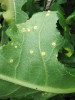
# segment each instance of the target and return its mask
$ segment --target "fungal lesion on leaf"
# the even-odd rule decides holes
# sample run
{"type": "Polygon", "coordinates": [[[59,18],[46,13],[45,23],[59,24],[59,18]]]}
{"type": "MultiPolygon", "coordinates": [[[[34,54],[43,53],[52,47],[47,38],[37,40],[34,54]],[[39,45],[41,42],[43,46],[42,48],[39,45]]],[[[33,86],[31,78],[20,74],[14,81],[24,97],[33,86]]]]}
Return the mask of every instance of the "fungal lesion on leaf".
{"type": "Polygon", "coordinates": [[[11,58],[9,60],[10,65],[11,64],[15,61],[11,58]]]}
{"type": "Polygon", "coordinates": [[[32,49],[28,51],[30,52],[29,53],[32,55],[34,52],[34,50],[32,49]]]}
{"type": "Polygon", "coordinates": [[[38,26],[36,24],[33,28],[34,30],[38,29],[38,26]]]}
{"type": "Polygon", "coordinates": [[[56,47],[56,45],[57,45],[55,41],[54,41],[51,43],[52,47],[56,47]]]}
{"type": "Polygon", "coordinates": [[[45,51],[41,51],[41,56],[45,56],[46,54],[46,52],[45,51]]]}

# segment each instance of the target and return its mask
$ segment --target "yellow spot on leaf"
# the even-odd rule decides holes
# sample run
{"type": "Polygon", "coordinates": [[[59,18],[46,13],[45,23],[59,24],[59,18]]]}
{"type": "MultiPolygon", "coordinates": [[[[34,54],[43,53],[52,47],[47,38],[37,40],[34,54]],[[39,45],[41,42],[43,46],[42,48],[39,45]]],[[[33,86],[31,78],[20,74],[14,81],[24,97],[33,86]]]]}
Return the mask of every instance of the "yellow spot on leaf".
{"type": "Polygon", "coordinates": [[[9,59],[9,63],[13,63],[13,59],[9,59]]]}
{"type": "Polygon", "coordinates": [[[16,44],[14,47],[17,48],[16,44]]]}
{"type": "Polygon", "coordinates": [[[46,16],[49,16],[51,14],[47,13],[46,16]]]}
{"type": "Polygon", "coordinates": [[[35,52],[32,50],[30,50],[30,54],[33,54],[35,52]]]}
{"type": "Polygon", "coordinates": [[[36,26],[34,26],[35,31],[38,27],[36,26]]]}
{"type": "Polygon", "coordinates": [[[52,46],[55,47],[56,47],[56,42],[52,42],[52,46]]]}
{"type": "Polygon", "coordinates": [[[47,55],[46,54],[46,52],[42,51],[41,54],[43,56],[47,55]]]}
{"type": "Polygon", "coordinates": [[[47,11],[47,13],[50,13],[50,11],[47,11]]]}
{"type": "Polygon", "coordinates": [[[58,54],[56,54],[56,57],[58,57],[58,54]]]}

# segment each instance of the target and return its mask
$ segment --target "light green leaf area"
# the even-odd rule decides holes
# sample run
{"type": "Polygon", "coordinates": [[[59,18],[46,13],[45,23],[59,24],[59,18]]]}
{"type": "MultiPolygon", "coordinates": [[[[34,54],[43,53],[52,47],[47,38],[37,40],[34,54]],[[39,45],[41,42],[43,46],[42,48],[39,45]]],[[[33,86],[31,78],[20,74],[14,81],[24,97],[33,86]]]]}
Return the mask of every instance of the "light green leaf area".
{"type": "Polygon", "coordinates": [[[13,22],[17,23],[21,23],[27,20],[28,16],[27,15],[23,10],[22,12],[22,6],[28,1],[26,0],[0,0],[1,5],[4,10],[5,10],[7,11],[3,12],[3,16],[6,21],[10,24],[15,23],[13,22]]]}
{"type": "MultiPolygon", "coordinates": [[[[2,48],[0,48],[0,79],[5,81],[3,82],[6,82],[13,83],[17,85],[43,91],[47,92],[60,93],[64,93],[75,92],[75,80],[74,73],[75,75],[75,70],[70,68],[66,67],[58,61],[57,57],[58,55],[58,51],[63,47],[65,43],[65,40],[62,35],[61,37],[59,30],[58,32],[56,24],[58,19],[57,14],[57,12],[53,12],[49,11],[47,12],[43,12],[33,15],[33,16],[30,20],[25,23],[19,24],[17,26],[18,30],[15,29],[12,31],[11,27],[7,32],[11,39],[11,40],[7,45],[2,48]]],[[[0,94],[3,88],[0,84],[0,94]]],[[[6,83],[4,83],[2,84],[6,86],[6,83]]],[[[12,87],[12,85],[9,86],[12,87]]],[[[5,91],[4,89],[3,91],[5,91]]]]}

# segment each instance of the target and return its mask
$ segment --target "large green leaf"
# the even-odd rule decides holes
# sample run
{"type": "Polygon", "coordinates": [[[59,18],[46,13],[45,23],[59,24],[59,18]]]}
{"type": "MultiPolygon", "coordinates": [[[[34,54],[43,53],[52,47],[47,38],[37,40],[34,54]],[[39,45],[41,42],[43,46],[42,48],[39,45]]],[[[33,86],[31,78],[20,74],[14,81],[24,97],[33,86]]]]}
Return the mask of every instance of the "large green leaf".
{"type": "MultiPolygon", "coordinates": [[[[18,30],[14,28],[13,32],[11,28],[7,31],[7,32],[11,39],[11,42],[10,42],[4,47],[0,49],[0,78],[1,80],[5,80],[5,82],[8,82],[16,84],[22,86],[34,89],[48,92],[59,93],[64,93],[75,92],[75,74],[74,76],[75,69],[73,69],[66,67],[58,61],[57,57],[58,55],[59,50],[63,47],[65,43],[65,40],[62,35],[61,37],[59,30],[58,32],[56,24],[58,19],[57,12],[52,12],[50,11],[46,12],[39,13],[35,15],[28,21],[26,23],[20,24],[17,25],[18,29],[18,30]]],[[[3,87],[0,87],[0,94],[1,92],[1,91],[3,87]]],[[[3,85],[6,85],[6,83],[3,83],[3,85]]]]}
{"type": "Polygon", "coordinates": [[[21,23],[27,20],[28,17],[26,13],[22,11],[22,6],[28,1],[26,0],[0,0],[0,2],[2,6],[3,9],[7,11],[3,12],[3,16],[6,21],[10,24],[11,22],[11,24],[15,22],[16,23],[21,23]]]}

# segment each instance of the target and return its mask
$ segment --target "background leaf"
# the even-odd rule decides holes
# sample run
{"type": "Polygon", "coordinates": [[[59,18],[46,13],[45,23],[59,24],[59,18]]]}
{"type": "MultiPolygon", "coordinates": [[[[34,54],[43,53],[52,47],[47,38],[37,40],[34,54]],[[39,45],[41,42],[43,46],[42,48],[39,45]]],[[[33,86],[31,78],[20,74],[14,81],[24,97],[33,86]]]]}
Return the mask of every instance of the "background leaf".
{"type": "Polygon", "coordinates": [[[23,11],[22,10],[22,6],[25,5],[23,4],[27,2],[27,0],[0,0],[1,5],[4,10],[7,10],[3,12],[3,16],[5,20],[9,23],[11,23],[11,24],[15,22],[16,23],[21,23],[27,20],[28,18],[27,14],[23,11]]]}

